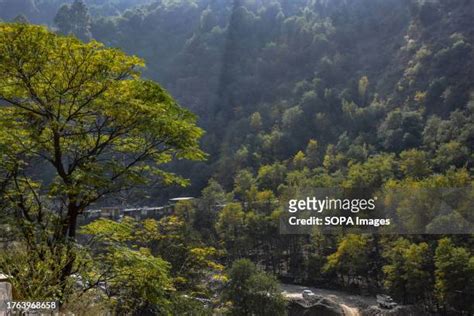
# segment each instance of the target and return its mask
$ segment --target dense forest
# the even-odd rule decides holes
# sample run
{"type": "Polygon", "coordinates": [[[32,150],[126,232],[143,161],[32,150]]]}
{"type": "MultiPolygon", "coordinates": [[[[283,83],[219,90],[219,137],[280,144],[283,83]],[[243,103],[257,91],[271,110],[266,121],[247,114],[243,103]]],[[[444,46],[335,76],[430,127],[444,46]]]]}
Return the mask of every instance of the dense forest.
{"type": "MultiPolygon", "coordinates": [[[[81,274],[90,286],[84,299],[72,288],[49,282],[37,282],[38,293],[21,285],[33,275],[18,273],[27,262],[24,252],[6,254],[0,261],[0,271],[7,265],[16,267],[8,274],[20,276],[15,282],[19,299],[55,298],[79,313],[88,307],[126,313],[144,313],[186,315],[224,314],[243,315],[285,315],[285,304],[278,290],[278,281],[371,294],[386,292],[402,304],[415,306],[417,314],[474,314],[474,240],[471,235],[413,235],[339,234],[280,235],[279,222],[287,199],[303,194],[307,188],[363,188],[368,195],[395,188],[472,188],[474,155],[474,1],[464,0],[94,0],[82,1],[44,0],[0,0],[0,19],[19,28],[40,23],[59,36],[72,35],[90,48],[99,43],[126,52],[102,66],[111,71],[99,79],[107,85],[119,67],[133,77],[138,66],[144,79],[128,88],[118,87],[116,93],[134,100],[141,119],[120,116],[118,108],[106,113],[124,122],[137,119],[138,126],[126,131],[136,135],[114,149],[149,153],[161,167],[154,170],[167,186],[141,180],[136,173],[153,173],[144,166],[127,174],[119,185],[137,184],[135,190],[127,192],[127,206],[162,204],[170,197],[193,196],[199,199],[179,203],[172,215],[156,220],[138,221],[128,218],[118,222],[102,219],[80,228],[80,234],[94,241],[93,252],[74,246],[38,250],[37,262],[53,260],[37,269],[38,276],[52,269],[54,255],[79,257],[76,263],[61,261],[56,268],[63,284],[71,274],[81,274]],[[174,137],[160,157],[143,149],[148,138],[147,123],[154,124],[155,110],[146,108],[154,100],[164,106],[163,130],[153,130],[152,135],[165,139],[167,131],[174,137]],[[107,296],[99,289],[103,277],[110,278],[107,296]]],[[[70,179],[88,196],[83,208],[114,205],[118,190],[104,169],[127,166],[101,164],[99,158],[85,173],[97,173],[98,177],[77,176],[70,179]]],[[[49,224],[21,227],[26,250],[32,240],[48,240],[49,224]]],[[[27,87],[17,96],[7,87],[13,79],[0,75],[0,102],[9,102],[25,95],[36,98],[27,87]]],[[[412,209],[399,209],[399,215],[414,222],[431,222],[430,213],[421,197],[415,207],[426,212],[420,217],[410,216],[412,209]]],[[[472,205],[463,205],[457,216],[463,216],[472,227],[472,205]]],[[[45,169],[34,177],[48,184],[55,170],[45,169]]],[[[68,188],[67,177],[64,185],[50,187],[49,194],[62,201],[64,197],[56,191],[68,188]]],[[[1,135],[15,126],[7,120],[15,113],[4,113],[1,135]]],[[[12,60],[0,57],[0,73],[16,65],[12,60]]],[[[51,89],[44,88],[46,100],[56,100],[51,89]]],[[[0,137],[0,149],[6,143],[17,138],[0,137]]],[[[41,125],[41,121],[22,116],[26,121],[41,125]]],[[[81,152],[74,143],[66,149],[81,152]]],[[[10,52],[4,43],[0,53],[10,52]]],[[[86,85],[87,92],[94,95],[94,89],[86,85]]],[[[6,43],[10,35],[0,35],[6,43]]],[[[66,232],[67,239],[77,237],[66,232]]],[[[3,206],[10,212],[12,205],[3,206]]]]}

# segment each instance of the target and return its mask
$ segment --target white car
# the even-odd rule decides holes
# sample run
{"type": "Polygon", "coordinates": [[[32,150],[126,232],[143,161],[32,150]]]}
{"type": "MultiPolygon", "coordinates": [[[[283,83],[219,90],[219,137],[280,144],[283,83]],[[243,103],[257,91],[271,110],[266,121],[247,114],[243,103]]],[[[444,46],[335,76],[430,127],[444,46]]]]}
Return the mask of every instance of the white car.
{"type": "Polygon", "coordinates": [[[309,300],[314,299],[316,296],[316,294],[310,290],[308,289],[304,290],[303,289],[302,296],[304,299],[309,300]]]}
{"type": "Polygon", "coordinates": [[[379,307],[387,309],[392,309],[396,307],[397,305],[397,304],[390,296],[381,294],[380,295],[376,295],[377,302],[379,306],[379,307]]]}

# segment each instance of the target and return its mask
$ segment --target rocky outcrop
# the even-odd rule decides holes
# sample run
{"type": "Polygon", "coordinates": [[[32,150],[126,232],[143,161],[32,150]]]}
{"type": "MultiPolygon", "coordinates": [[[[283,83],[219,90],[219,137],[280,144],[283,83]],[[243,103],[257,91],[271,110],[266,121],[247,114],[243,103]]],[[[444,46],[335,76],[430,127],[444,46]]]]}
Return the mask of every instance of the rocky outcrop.
{"type": "Polygon", "coordinates": [[[361,315],[366,316],[419,316],[430,315],[432,314],[425,313],[414,306],[405,306],[401,305],[391,309],[384,309],[374,306],[372,306],[362,311],[361,315]]]}
{"type": "Polygon", "coordinates": [[[310,301],[303,299],[293,299],[289,301],[288,308],[288,316],[317,316],[337,316],[344,315],[344,312],[340,305],[332,300],[321,296],[317,296],[310,301]]]}

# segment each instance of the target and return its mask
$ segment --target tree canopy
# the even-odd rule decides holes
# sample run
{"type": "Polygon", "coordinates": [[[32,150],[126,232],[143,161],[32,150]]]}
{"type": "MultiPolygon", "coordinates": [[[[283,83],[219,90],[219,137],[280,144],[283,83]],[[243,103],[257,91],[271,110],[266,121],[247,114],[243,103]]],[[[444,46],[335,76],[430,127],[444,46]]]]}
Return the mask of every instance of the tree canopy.
{"type": "MultiPolygon", "coordinates": [[[[165,170],[163,166],[173,160],[186,159],[197,160],[206,157],[199,147],[202,130],[196,126],[196,117],[189,111],[179,106],[171,96],[156,83],[140,78],[140,70],[144,65],[142,60],[93,41],[86,44],[70,36],[58,36],[43,27],[23,24],[0,24],[0,124],[2,219],[11,228],[8,234],[21,245],[19,257],[13,252],[4,256],[0,262],[0,269],[8,269],[21,287],[29,283],[26,279],[42,271],[52,275],[43,284],[37,283],[35,288],[51,299],[67,300],[67,289],[71,284],[71,275],[85,267],[81,263],[85,258],[75,243],[78,216],[88,207],[125,190],[145,185],[187,184],[186,180],[175,174],[165,170]],[[29,253],[30,260],[18,261],[12,258],[22,258],[29,253]]],[[[148,272],[159,276],[167,273],[167,263],[146,256],[146,252],[126,253],[125,249],[114,257],[126,261],[133,258],[138,270],[153,267],[148,272]]],[[[18,290],[24,299],[39,297],[34,292],[18,290]]],[[[153,287],[156,291],[167,281],[161,277],[161,283],[153,287]]]]}

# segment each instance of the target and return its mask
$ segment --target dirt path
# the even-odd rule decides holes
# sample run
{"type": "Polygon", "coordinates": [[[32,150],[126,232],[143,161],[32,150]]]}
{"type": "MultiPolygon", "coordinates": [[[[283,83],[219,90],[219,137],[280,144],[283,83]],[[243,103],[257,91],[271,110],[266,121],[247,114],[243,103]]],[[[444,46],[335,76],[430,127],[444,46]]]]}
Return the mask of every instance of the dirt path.
{"type": "Polygon", "coordinates": [[[341,308],[343,309],[344,315],[349,316],[357,316],[361,315],[358,308],[354,307],[350,307],[344,304],[340,304],[341,308]]]}
{"type": "Polygon", "coordinates": [[[320,295],[328,298],[340,305],[343,310],[345,315],[350,316],[356,316],[360,315],[360,307],[363,306],[365,307],[370,306],[377,306],[376,298],[371,297],[367,297],[358,295],[354,295],[340,291],[321,289],[317,288],[291,284],[281,284],[282,290],[283,290],[282,294],[286,297],[291,298],[302,298],[302,291],[306,289],[313,291],[316,295],[320,295]]]}

